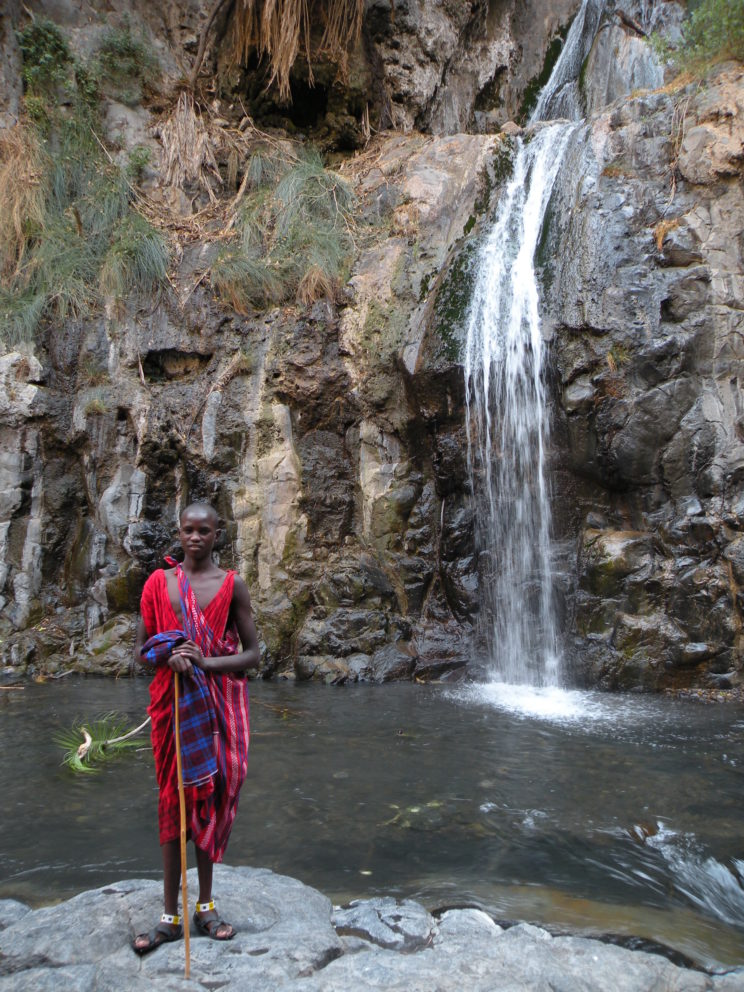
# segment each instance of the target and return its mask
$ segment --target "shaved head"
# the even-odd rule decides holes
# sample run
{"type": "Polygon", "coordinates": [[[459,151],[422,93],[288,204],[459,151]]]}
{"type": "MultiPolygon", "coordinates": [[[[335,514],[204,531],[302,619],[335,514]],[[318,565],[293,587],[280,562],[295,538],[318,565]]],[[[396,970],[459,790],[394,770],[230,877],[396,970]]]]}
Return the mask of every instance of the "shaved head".
{"type": "Polygon", "coordinates": [[[219,516],[213,506],[205,502],[193,502],[184,508],[181,512],[179,519],[181,522],[187,514],[191,515],[208,516],[216,528],[219,523],[219,516]]]}

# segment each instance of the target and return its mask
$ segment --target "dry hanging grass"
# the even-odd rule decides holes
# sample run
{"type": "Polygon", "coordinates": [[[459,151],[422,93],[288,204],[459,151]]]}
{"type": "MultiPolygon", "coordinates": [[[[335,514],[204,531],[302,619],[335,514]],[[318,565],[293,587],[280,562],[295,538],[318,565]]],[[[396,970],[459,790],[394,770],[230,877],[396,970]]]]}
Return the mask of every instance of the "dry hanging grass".
{"type": "Polygon", "coordinates": [[[45,183],[44,153],[33,130],[19,123],[13,127],[0,132],[0,275],[5,278],[17,273],[23,263],[30,232],[40,229],[44,224],[46,192],[45,183]]]}
{"type": "Polygon", "coordinates": [[[196,182],[208,190],[211,201],[217,200],[207,175],[214,178],[220,187],[222,183],[208,128],[202,116],[196,112],[193,98],[185,92],[180,95],[174,112],[161,126],[160,133],[163,149],[161,175],[166,185],[182,188],[188,182],[196,182]]]}
{"type": "Polygon", "coordinates": [[[325,55],[337,64],[343,77],[346,72],[347,54],[360,37],[364,6],[363,0],[237,0],[233,18],[233,56],[236,62],[245,63],[254,50],[260,58],[267,57],[270,68],[269,86],[276,82],[281,100],[290,100],[290,72],[302,48],[307,61],[309,81],[313,83],[310,36],[312,24],[323,23],[323,35],[316,54],[325,55]]]}

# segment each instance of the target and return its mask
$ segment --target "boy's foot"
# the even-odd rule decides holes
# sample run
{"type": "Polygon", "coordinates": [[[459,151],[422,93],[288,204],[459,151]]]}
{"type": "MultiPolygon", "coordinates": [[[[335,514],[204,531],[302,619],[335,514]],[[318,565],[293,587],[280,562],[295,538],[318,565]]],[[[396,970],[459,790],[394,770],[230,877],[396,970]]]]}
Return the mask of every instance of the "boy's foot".
{"type": "Polygon", "coordinates": [[[163,943],[171,942],[181,939],[183,935],[183,927],[180,922],[180,917],[167,914],[163,914],[160,921],[155,928],[148,933],[138,934],[132,941],[131,945],[136,954],[142,956],[151,952],[163,943]]]}
{"type": "Polygon", "coordinates": [[[213,899],[211,901],[197,904],[193,919],[195,926],[200,933],[212,939],[223,941],[232,939],[236,932],[232,925],[219,919],[213,899]]]}

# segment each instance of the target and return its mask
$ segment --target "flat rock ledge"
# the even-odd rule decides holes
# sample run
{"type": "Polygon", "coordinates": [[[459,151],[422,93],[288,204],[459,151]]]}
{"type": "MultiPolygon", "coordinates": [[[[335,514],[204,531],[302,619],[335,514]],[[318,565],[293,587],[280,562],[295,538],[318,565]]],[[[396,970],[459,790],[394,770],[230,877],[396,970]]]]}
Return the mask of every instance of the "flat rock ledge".
{"type": "MultiPolygon", "coordinates": [[[[127,880],[81,894],[60,904],[35,910],[12,900],[0,901],[0,992],[130,992],[246,990],[253,992],[348,992],[367,989],[399,992],[546,992],[652,992],[740,992],[744,987],[744,969],[713,976],[675,966],[662,956],[620,948],[587,938],[555,937],[534,925],[520,924],[504,929],[478,909],[454,909],[435,918],[418,903],[384,898],[360,901],[335,911],[326,896],[294,879],[263,869],[217,866],[215,888],[220,913],[240,930],[235,938],[224,945],[192,934],[190,980],[184,979],[184,942],[169,943],[141,959],[130,950],[131,936],[154,925],[160,913],[161,883],[153,880],[127,880]]],[[[196,892],[196,873],[190,872],[189,889],[196,892]]]]}

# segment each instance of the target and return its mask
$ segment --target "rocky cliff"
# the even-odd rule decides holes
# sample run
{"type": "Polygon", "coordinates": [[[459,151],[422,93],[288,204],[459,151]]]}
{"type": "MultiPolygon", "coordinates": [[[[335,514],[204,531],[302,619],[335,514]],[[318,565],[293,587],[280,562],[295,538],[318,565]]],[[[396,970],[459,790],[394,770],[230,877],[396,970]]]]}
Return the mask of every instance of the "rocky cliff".
{"type": "MultiPolygon", "coordinates": [[[[263,672],[332,680],[440,677],[471,662],[479,577],[466,465],[462,339],[479,239],[510,167],[512,120],[521,119],[579,4],[370,2],[345,86],[319,65],[312,98],[298,68],[293,77],[293,110],[279,105],[247,70],[223,66],[218,31],[207,53],[206,73],[213,73],[208,133],[216,149],[248,122],[279,143],[312,139],[335,156],[333,166],[354,191],[353,254],[343,289],[313,303],[231,307],[209,285],[216,240],[193,225],[211,196],[199,178],[176,179],[168,166],[163,121],[171,87],[197,47],[208,5],[184,0],[154,11],[135,3],[130,16],[150,40],[164,70],[158,92],[132,105],[103,94],[104,141],[114,156],[149,148],[141,186],[171,217],[169,232],[177,240],[166,287],[155,296],[123,295],[90,316],[49,321],[39,339],[0,358],[3,657],[10,670],[120,670],[128,661],[131,628],[142,582],[172,542],[178,509],[195,497],[214,501],[227,523],[219,560],[242,571],[250,586],[264,645],[263,672]]],[[[613,688],[701,685],[713,675],[740,671],[741,503],[738,374],[742,220],[742,86],[737,66],[723,67],[708,83],[668,84],[643,34],[653,23],[673,30],[682,13],[676,3],[608,5],[579,81],[589,120],[576,134],[540,240],[544,319],[553,357],[555,502],[564,628],[576,678],[613,688]]],[[[91,51],[104,28],[102,5],[43,4],[80,52],[91,51]]],[[[11,123],[22,102],[16,37],[6,29],[0,70],[8,82],[5,115],[11,123]]],[[[214,198],[226,197],[229,176],[239,187],[247,162],[216,152],[214,198]]]]}

